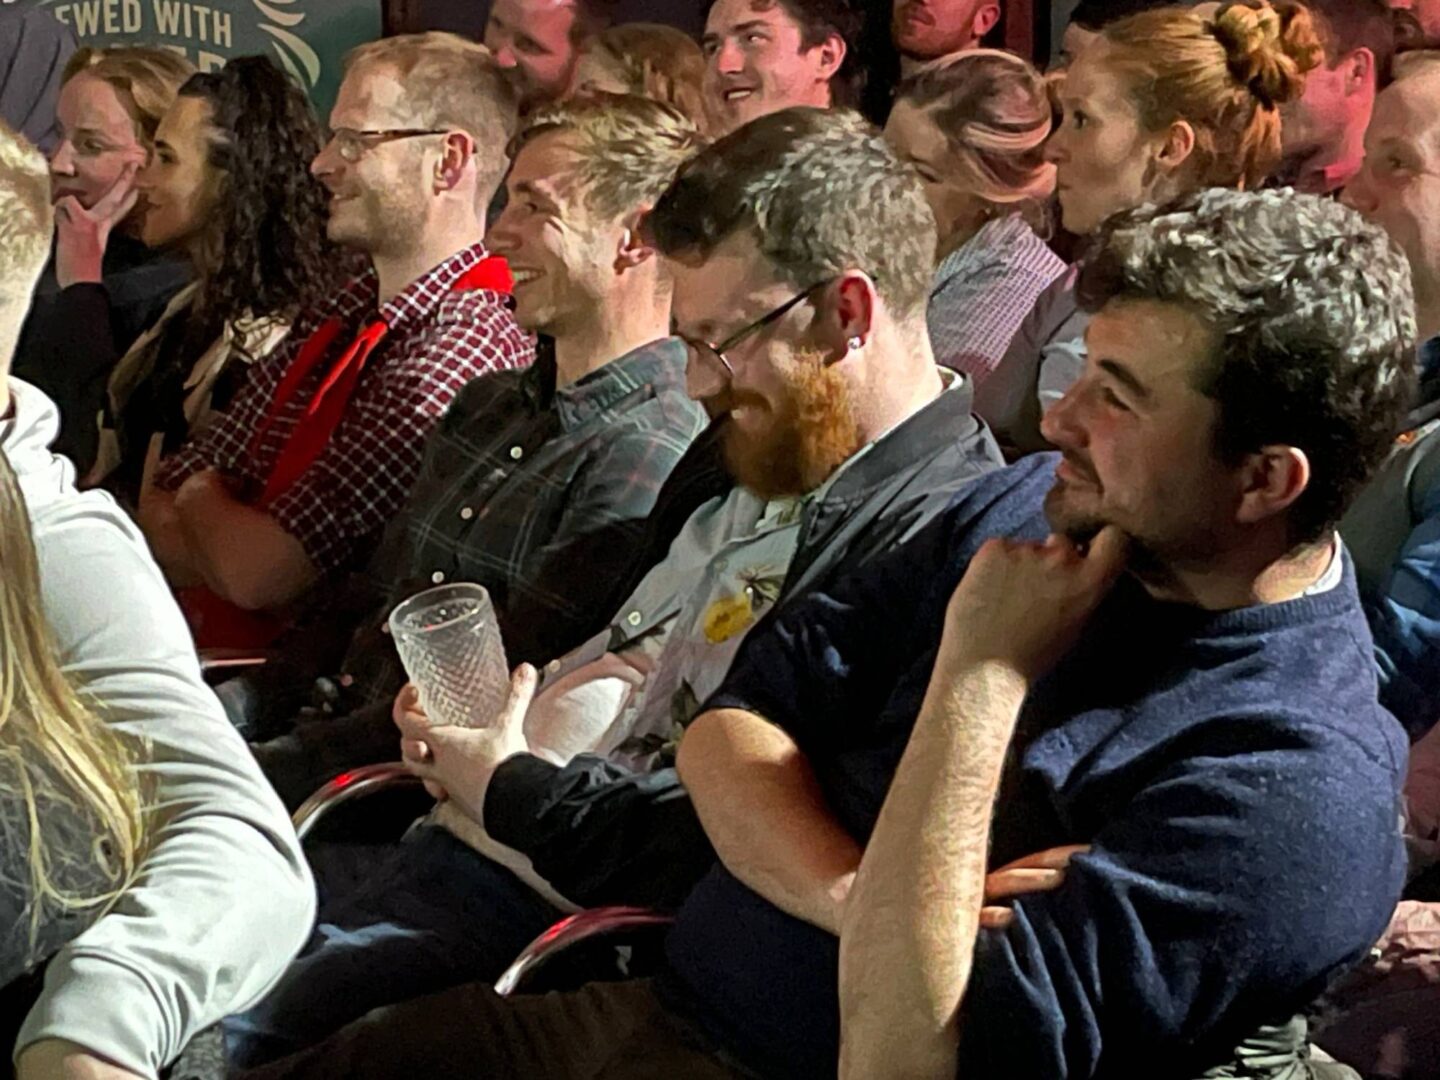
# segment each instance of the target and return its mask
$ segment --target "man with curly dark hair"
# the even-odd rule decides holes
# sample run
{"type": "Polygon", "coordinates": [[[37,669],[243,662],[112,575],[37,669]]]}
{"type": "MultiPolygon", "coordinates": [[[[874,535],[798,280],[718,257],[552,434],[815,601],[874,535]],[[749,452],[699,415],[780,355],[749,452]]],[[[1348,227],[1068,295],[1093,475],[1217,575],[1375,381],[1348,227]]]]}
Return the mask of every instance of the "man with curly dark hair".
{"type": "Polygon", "coordinates": [[[484,247],[485,210],[506,168],[503,148],[518,122],[515,89],[487,49],[454,35],[434,33],[383,39],[352,51],[330,121],[332,136],[311,167],[329,193],[328,240],[364,253],[371,264],[363,275],[300,315],[284,345],[252,367],[245,387],[222,416],[165,459],[142,494],[139,519],[168,578],[179,589],[201,645],[251,645],[272,639],[303,597],[322,582],[367,558],[418,474],[425,439],[464,385],[480,375],[530,364],[534,346],[508,309],[509,269],[484,247]]]}

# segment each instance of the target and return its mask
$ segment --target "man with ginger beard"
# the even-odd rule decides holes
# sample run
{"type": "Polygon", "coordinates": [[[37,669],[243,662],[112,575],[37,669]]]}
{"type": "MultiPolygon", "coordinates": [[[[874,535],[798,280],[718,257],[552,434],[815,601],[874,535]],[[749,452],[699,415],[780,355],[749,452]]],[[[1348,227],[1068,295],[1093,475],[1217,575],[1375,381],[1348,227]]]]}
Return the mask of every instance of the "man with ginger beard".
{"type": "MultiPolygon", "coordinates": [[[[528,667],[518,672],[511,701],[495,726],[472,730],[431,727],[408,690],[395,703],[407,764],[446,798],[432,820],[475,847],[473,866],[508,867],[517,875],[467,899],[484,918],[468,918],[447,962],[476,952],[502,931],[506,915],[542,896],[579,903],[677,904],[715,858],[668,763],[685,725],[722,680],[750,628],[807,591],[844,577],[921,530],[963,487],[1001,463],[993,438],[971,413],[968,383],[935,364],[924,323],[936,229],[919,183],[859,116],[816,109],[791,109],[758,119],[689,161],[650,216],[649,233],[674,270],[674,327],[689,349],[689,389],[717,419],[666,485],[689,490],[721,458],[735,483],[695,509],[668,550],[596,639],[545,667],[539,695],[528,667]]],[[[369,1018],[310,1050],[252,1075],[389,1075],[415,1048],[403,1038],[391,1053],[364,1045],[369,1018]]],[[[496,1075],[563,1075],[550,1066],[517,1056],[495,1066],[496,1075]]],[[[488,983],[500,970],[472,963],[469,978],[488,983]]],[[[428,1033],[458,1014],[434,1011],[428,1033]]],[[[445,1064],[426,1060],[426,1075],[447,1075],[445,1064]]]]}

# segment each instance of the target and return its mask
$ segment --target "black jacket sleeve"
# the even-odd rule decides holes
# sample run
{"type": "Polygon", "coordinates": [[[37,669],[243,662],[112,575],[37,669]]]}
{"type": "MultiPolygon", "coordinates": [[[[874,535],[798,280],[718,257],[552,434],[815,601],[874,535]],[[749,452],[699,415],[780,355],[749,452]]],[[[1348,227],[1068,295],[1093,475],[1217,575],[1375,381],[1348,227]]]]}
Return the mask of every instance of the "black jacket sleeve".
{"type": "Polygon", "coordinates": [[[53,449],[71,459],[82,474],[95,463],[99,437],[97,417],[104,406],[109,376],[122,356],[106,285],[86,282],[74,284],[51,297],[38,301],[26,333],[32,345],[17,356],[15,374],[41,389],[59,407],[62,428],[53,449]]]}
{"type": "Polygon", "coordinates": [[[565,897],[585,907],[621,904],[667,909],[677,907],[716,859],[688,795],[672,768],[637,774],[594,755],[580,755],[561,768],[528,754],[507,760],[494,774],[486,795],[484,814],[487,830],[494,839],[529,856],[537,872],[565,897]]]}

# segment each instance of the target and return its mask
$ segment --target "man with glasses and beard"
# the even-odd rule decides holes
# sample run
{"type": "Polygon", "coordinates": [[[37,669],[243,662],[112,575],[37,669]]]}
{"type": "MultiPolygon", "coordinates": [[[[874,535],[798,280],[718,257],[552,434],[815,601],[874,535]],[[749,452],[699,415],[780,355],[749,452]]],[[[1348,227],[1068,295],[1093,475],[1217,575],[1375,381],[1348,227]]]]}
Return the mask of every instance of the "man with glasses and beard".
{"type": "MultiPolygon", "coordinates": [[[[1354,1075],[1307,1055],[1303,1011],[1337,975],[1365,955],[1393,912],[1406,866],[1398,823],[1405,736],[1379,703],[1369,634],[1336,522],[1385,454],[1413,390],[1415,321],[1405,258],[1378,229],[1335,201],[1283,191],[1208,191],[1117,219],[1080,279],[1080,299],[1093,314],[1085,374],[1044,421],[1059,455],[1038,455],[964,485],[950,506],[900,548],[788,600],[754,632],[679,746],[678,768],[719,862],[682,903],[657,977],[505,999],[479,984],[371,1013],[320,1047],[257,1077],[511,1076],[744,1078],[923,1076],[1257,1076],[1273,1080],[1354,1075]],[[1056,883],[1015,900],[1007,919],[986,919],[990,867],[1049,845],[1081,845],[1056,883]]],[[[745,280],[757,315],[783,299],[763,255],[797,220],[760,204],[761,235],[723,233],[728,200],[712,189],[682,235],[656,227],[662,247],[693,262],[691,285],[677,283],[677,319],[685,334],[709,339],[710,305],[745,280]]],[[[871,303],[860,272],[806,266],[835,281],[808,328],[790,327],[764,367],[816,348],[830,360],[850,333],[875,346],[885,341],[889,304],[871,303]]],[[[497,840],[506,817],[494,782],[480,805],[470,789],[457,794],[497,840]]],[[[678,817],[675,797],[648,816],[652,830],[678,817]]],[[[852,163],[832,150],[831,196],[852,163]]],[[[585,857],[621,857],[624,849],[592,845],[585,857]]],[[[729,355],[737,382],[761,383],[729,355]]],[[[510,712],[527,696],[522,676],[510,712]]]]}
{"type": "MultiPolygon", "coordinates": [[[[506,711],[489,729],[432,728],[408,691],[396,703],[406,763],[446,798],[431,821],[478,848],[446,913],[428,886],[426,906],[437,921],[423,929],[447,942],[426,991],[470,980],[492,981],[523,944],[572,903],[678,903],[714,859],[668,763],[698,705],[718,687],[747,632],[808,592],[841,579],[920,531],[958,492],[1001,463],[993,438],[972,413],[965,379],[936,365],[924,323],[937,229],[917,179],[857,115],[814,109],[791,109],[758,119],[688,162],[650,216],[649,231],[675,274],[674,323],[689,352],[689,389],[718,419],[671,482],[690,487],[709,457],[721,459],[734,484],[701,504],[601,634],[545,669],[545,685],[536,697],[534,672],[519,670],[506,711]]],[[[344,1032],[310,1052],[274,1065],[277,1075],[320,1075],[350,1054],[344,1032]]],[[[414,888],[414,875],[363,891],[351,907],[376,909],[414,888]]],[[[557,1075],[518,1057],[495,1069],[496,1075],[557,1075]]],[[[432,1012],[431,1035],[460,1013],[432,1012]]],[[[402,1056],[375,1061],[373,1076],[397,1067],[402,1056]]]]}
{"type": "Polygon", "coordinates": [[[1334,1075],[1305,1057],[1302,1013],[1334,977],[1365,955],[1392,913],[1406,864],[1397,822],[1405,759],[1404,733],[1379,704],[1370,638],[1337,521],[1384,456],[1413,391],[1415,320],[1405,259],[1380,230],[1333,201],[1289,192],[1212,191],[1117,219],[1081,275],[1079,297],[1093,314],[1084,376],[1045,418],[1045,435],[1061,454],[1035,456],[973,484],[920,541],[782,612],[745,650],[680,747],[679,769],[722,864],[689,898],[667,943],[676,1000],[725,1051],[762,1075],[919,1076],[1230,1075],[1305,1076],[1334,1075]],[[1058,889],[1018,899],[1009,925],[988,930],[979,923],[986,866],[1057,844],[1082,844],[1058,889]],[[757,962],[728,961],[737,940],[757,962]]]}

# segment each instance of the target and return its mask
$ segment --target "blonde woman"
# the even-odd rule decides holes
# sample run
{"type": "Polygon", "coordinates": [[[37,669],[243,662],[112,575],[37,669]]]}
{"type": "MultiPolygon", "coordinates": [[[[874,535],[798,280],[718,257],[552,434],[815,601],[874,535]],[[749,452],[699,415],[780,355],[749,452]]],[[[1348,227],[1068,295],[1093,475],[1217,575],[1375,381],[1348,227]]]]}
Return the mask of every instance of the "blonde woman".
{"type": "Polygon", "coordinates": [[[60,140],[50,157],[51,198],[55,206],[55,254],[41,279],[14,361],[15,373],[43,389],[59,406],[63,425],[56,447],[85,471],[94,462],[98,440],[96,417],[104,403],[107,378],[123,354],[160,315],[191,275],[188,263],[176,254],[148,249],[137,236],[144,209],[136,190],[136,178],[150,159],[158,124],[195,68],[181,56],[163,48],[123,47],[104,50],[84,48],[74,54],[64,72],[57,110],[60,140]]]}
{"type": "MultiPolygon", "coordinates": [[[[1251,0],[1219,6],[1157,8],[1110,23],[1082,49],[1056,87],[1062,117],[1045,150],[1055,167],[1062,225],[1081,238],[1097,233],[1111,216],[1148,203],[1162,203],[1208,187],[1255,190],[1271,179],[1281,160],[1281,108],[1303,94],[1306,74],[1323,59],[1323,49],[1308,11],[1297,3],[1251,0]]],[[[1085,362],[1084,331],[1089,318],[1077,308],[1067,275],[1043,295],[1017,335],[997,375],[977,393],[976,410],[1011,448],[1022,452],[1045,448],[1038,420],[1077,380],[1085,362]]]]}
{"type": "Polygon", "coordinates": [[[7,986],[48,958],[102,914],[134,874],[147,846],[148,832],[140,783],[132,764],[140,747],[109,729],[80,698],[58,667],[55,643],[42,611],[38,570],[25,504],[7,458],[0,454],[0,987],[7,986]]]}
{"type": "Polygon", "coordinates": [[[573,82],[575,95],[582,96],[599,92],[640,96],[671,106],[706,133],[706,113],[702,91],[705,61],[699,46],[693,39],[673,27],[649,23],[631,23],[609,28],[588,41],[578,62],[573,82]]]}
{"type": "Polygon", "coordinates": [[[926,318],[937,362],[981,381],[998,366],[1018,328],[1039,295],[1066,268],[1041,237],[1048,232],[1048,204],[1055,187],[1055,166],[1045,161],[1042,148],[1051,128],[1051,109],[1042,75],[1015,54],[989,49],[971,51],[902,84],[884,132],[897,154],[916,169],[937,222],[939,235],[938,263],[926,318]]]}

